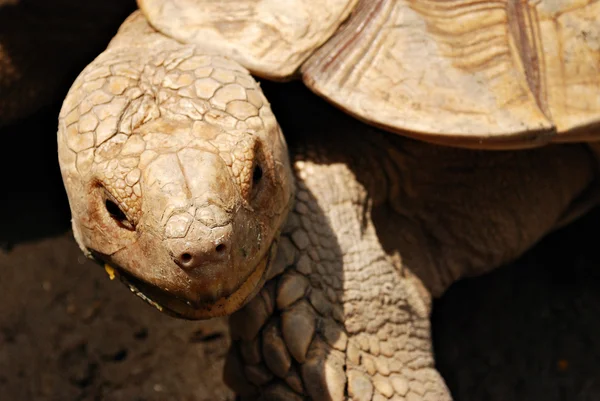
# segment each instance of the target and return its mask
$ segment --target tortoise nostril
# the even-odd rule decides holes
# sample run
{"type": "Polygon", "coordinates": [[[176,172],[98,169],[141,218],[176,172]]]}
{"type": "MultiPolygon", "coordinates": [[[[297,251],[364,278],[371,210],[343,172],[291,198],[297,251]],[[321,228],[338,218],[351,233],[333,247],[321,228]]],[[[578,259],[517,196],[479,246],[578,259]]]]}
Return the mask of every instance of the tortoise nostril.
{"type": "Polygon", "coordinates": [[[193,265],[198,262],[191,253],[187,252],[182,253],[178,255],[180,256],[174,258],[175,263],[184,269],[192,269],[196,266],[193,265]]]}
{"type": "Polygon", "coordinates": [[[188,253],[183,253],[181,256],[181,262],[185,264],[189,263],[192,259],[192,255],[188,253]]]}
{"type": "Polygon", "coordinates": [[[228,245],[224,243],[211,244],[209,247],[205,247],[200,244],[195,246],[188,243],[183,246],[177,251],[173,251],[173,260],[178,266],[185,270],[192,270],[208,264],[222,262],[226,256],[228,245]]]}
{"type": "Polygon", "coordinates": [[[188,237],[168,239],[165,245],[170,256],[173,262],[181,268],[188,271],[205,267],[213,270],[227,265],[230,261],[229,252],[233,250],[232,245],[232,224],[227,226],[214,228],[210,234],[202,236],[195,235],[188,237]]]}

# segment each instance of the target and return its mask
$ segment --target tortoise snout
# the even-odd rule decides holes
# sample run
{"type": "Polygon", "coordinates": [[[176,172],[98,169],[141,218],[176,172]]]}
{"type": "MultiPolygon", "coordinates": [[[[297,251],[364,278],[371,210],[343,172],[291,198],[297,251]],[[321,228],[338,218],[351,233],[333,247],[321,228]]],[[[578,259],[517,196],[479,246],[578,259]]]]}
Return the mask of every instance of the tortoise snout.
{"type": "Polygon", "coordinates": [[[169,241],[170,252],[174,262],[181,268],[185,270],[192,270],[211,265],[219,265],[228,260],[231,247],[232,227],[229,225],[212,231],[211,235],[205,236],[195,239],[188,238],[186,237],[169,241]]]}

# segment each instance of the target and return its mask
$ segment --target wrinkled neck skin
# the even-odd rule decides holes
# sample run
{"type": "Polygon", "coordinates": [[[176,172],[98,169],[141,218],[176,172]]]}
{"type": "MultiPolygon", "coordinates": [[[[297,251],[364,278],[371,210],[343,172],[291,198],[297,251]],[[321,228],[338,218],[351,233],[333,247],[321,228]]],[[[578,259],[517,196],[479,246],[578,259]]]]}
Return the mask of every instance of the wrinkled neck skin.
{"type": "MultiPolygon", "coordinates": [[[[291,141],[292,155],[305,161],[295,163],[294,168],[343,164],[349,177],[336,177],[334,184],[323,185],[324,178],[317,180],[308,188],[328,212],[328,219],[339,214],[334,205],[353,204],[356,224],[372,225],[376,234],[375,243],[398,268],[418,277],[428,292],[437,297],[459,278],[481,274],[514,260],[555,227],[573,208],[594,184],[597,163],[586,145],[549,146],[537,149],[495,152],[448,148],[402,138],[365,126],[338,112],[318,111],[329,106],[317,101],[314,107],[305,106],[303,110],[313,110],[316,122],[282,126],[291,141]],[[302,138],[308,131],[314,134],[310,139],[302,138]]],[[[348,237],[347,242],[354,243],[359,239],[348,237]]],[[[336,230],[336,234],[343,236],[345,229],[336,230]]],[[[306,181],[300,178],[301,186],[307,186],[306,181]]],[[[345,240],[341,237],[337,240],[343,245],[345,240]]],[[[322,176],[329,173],[323,168],[322,176]]]]}
{"type": "MultiPolygon", "coordinates": [[[[596,184],[596,162],[585,145],[551,146],[538,149],[501,152],[477,151],[439,147],[397,138],[371,136],[371,156],[363,156],[362,164],[353,169],[357,178],[368,190],[368,195],[364,200],[366,214],[370,214],[381,246],[397,265],[417,276],[434,297],[441,296],[450,285],[461,278],[480,275],[515,260],[550,231],[576,208],[581,201],[585,202],[591,188],[596,184]]],[[[367,144],[362,144],[361,154],[366,154],[367,144]]]]}

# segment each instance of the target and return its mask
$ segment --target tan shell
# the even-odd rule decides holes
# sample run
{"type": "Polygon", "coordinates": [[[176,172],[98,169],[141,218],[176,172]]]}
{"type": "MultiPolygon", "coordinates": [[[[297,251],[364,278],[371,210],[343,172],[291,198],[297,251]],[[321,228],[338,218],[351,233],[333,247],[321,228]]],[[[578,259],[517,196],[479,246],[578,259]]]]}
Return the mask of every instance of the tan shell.
{"type": "Polygon", "coordinates": [[[394,132],[428,141],[459,146],[487,148],[523,148],[553,142],[594,140],[600,133],[600,2],[591,0],[468,1],[422,0],[296,0],[284,2],[277,0],[256,0],[215,2],[208,0],[137,0],[144,14],[156,29],[179,40],[192,42],[235,59],[257,75],[277,79],[291,78],[301,68],[303,80],[313,91],[359,119],[394,132]]]}
{"type": "Polygon", "coordinates": [[[232,1],[196,0],[139,0],[138,4],[142,12],[153,27],[165,34],[182,42],[200,44],[205,51],[221,54],[234,59],[258,76],[278,80],[289,78],[314,51],[331,37],[351,12],[357,0],[320,0],[319,2],[302,0],[236,0],[232,1]]]}

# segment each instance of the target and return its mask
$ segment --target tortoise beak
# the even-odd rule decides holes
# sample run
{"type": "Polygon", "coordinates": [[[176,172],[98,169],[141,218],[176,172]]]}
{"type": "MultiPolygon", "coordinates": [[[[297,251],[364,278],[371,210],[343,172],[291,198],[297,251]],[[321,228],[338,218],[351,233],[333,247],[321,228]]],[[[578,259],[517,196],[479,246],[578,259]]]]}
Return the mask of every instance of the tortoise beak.
{"type": "Polygon", "coordinates": [[[107,263],[104,257],[96,252],[92,251],[92,256],[94,260],[104,267],[111,280],[118,278],[136,295],[144,301],[161,312],[174,317],[189,320],[196,320],[207,319],[215,317],[229,315],[241,308],[247,302],[259,291],[266,279],[266,274],[270,265],[275,258],[277,241],[273,241],[268,251],[255,267],[249,277],[233,292],[214,301],[194,301],[182,298],[166,290],[162,289],[135,276],[119,266],[107,263]]]}

